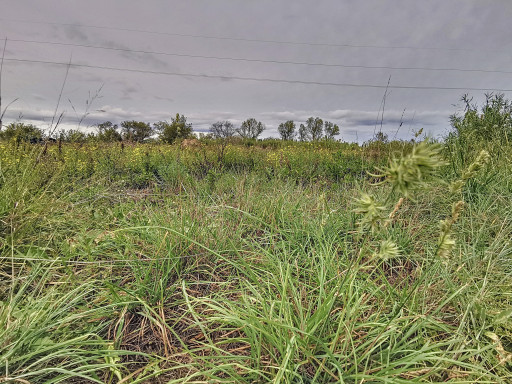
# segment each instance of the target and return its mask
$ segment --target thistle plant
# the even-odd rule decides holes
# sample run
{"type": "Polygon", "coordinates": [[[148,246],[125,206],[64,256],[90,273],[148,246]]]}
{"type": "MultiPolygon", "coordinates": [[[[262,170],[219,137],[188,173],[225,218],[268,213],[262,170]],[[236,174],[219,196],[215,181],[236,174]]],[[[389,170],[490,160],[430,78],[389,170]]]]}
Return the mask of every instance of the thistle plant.
{"type": "MultiPolygon", "coordinates": [[[[440,155],[441,145],[424,141],[414,146],[411,153],[399,158],[393,158],[388,166],[379,170],[381,174],[372,175],[376,177],[383,178],[382,182],[377,184],[389,183],[392,187],[392,191],[390,192],[386,201],[390,199],[393,191],[398,190],[406,197],[410,196],[411,192],[425,185],[426,179],[434,174],[437,169],[446,164],[440,155]]],[[[390,213],[386,213],[388,210],[386,203],[379,202],[372,196],[366,193],[362,193],[360,198],[356,199],[354,212],[362,215],[359,224],[361,232],[369,228],[373,233],[382,228],[386,228],[393,219],[403,202],[405,198],[400,198],[390,213]]]]}
{"type": "MultiPolygon", "coordinates": [[[[440,235],[438,243],[437,254],[441,259],[445,265],[449,264],[449,258],[455,245],[455,240],[452,233],[452,226],[457,220],[464,207],[464,200],[460,200],[452,204],[452,212],[450,217],[440,222],[440,235]]],[[[453,194],[460,193],[468,180],[476,176],[477,174],[490,159],[488,151],[482,150],[470,166],[462,173],[461,178],[451,183],[448,190],[453,194]]]]}
{"type": "Polygon", "coordinates": [[[448,263],[449,257],[455,245],[455,240],[452,234],[452,227],[459,217],[464,205],[464,201],[458,201],[452,205],[452,213],[450,217],[440,222],[440,235],[437,252],[437,256],[441,258],[444,264],[447,265],[448,263]]]}
{"type": "MultiPolygon", "coordinates": [[[[405,197],[409,197],[411,192],[425,186],[426,180],[432,176],[439,167],[448,164],[441,158],[441,145],[424,141],[414,146],[410,154],[399,158],[393,158],[387,167],[379,169],[380,173],[374,176],[385,179],[379,184],[388,183],[392,185],[392,191],[388,196],[388,200],[392,196],[392,192],[396,190],[401,192],[405,197]]],[[[361,233],[366,229],[371,229],[372,234],[382,229],[386,229],[403,203],[404,197],[400,198],[390,213],[386,215],[387,208],[385,203],[379,202],[372,196],[364,192],[356,202],[354,212],[362,215],[359,224],[361,233]]],[[[464,206],[464,201],[460,200],[452,204],[451,216],[440,222],[440,232],[436,254],[446,266],[456,242],[452,232],[452,227],[459,217],[464,206]]],[[[488,163],[490,156],[487,151],[482,150],[474,161],[462,174],[461,178],[451,183],[449,189],[452,194],[460,192],[468,180],[476,176],[483,166],[488,163]]],[[[400,255],[398,247],[389,239],[385,239],[381,243],[379,252],[375,255],[382,259],[394,258],[400,255]]]]}
{"type": "Polygon", "coordinates": [[[475,160],[462,174],[461,178],[455,181],[450,184],[450,192],[455,193],[461,192],[464,186],[468,180],[476,176],[480,169],[489,162],[490,158],[490,154],[486,151],[482,150],[479,154],[475,160]]]}
{"type": "Polygon", "coordinates": [[[379,252],[374,254],[375,257],[382,260],[388,260],[398,258],[401,254],[401,253],[397,245],[393,242],[389,240],[383,240],[380,244],[379,252]]]}
{"type": "MultiPolygon", "coordinates": [[[[388,196],[388,200],[392,196],[392,192],[396,190],[402,193],[405,197],[409,197],[413,191],[425,186],[426,180],[432,176],[438,168],[447,164],[440,155],[441,145],[424,141],[414,146],[410,154],[399,158],[393,158],[388,166],[379,170],[380,174],[374,176],[385,179],[379,184],[388,183],[392,185],[392,191],[388,196]]],[[[386,204],[378,201],[368,193],[364,193],[356,201],[354,212],[362,215],[359,224],[361,233],[368,228],[374,233],[382,229],[386,229],[403,203],[404,197],[400,198],[390,213],[386,215],[387,209],[386,204]]],[[[460,200],[452,204],[451,216],[440,222],[440,232],[436,255],[446,264],[455,245],[452,228],[460,215],[464,206],[464,202],[460,200]]],[[[482,150],[475,160],[462,174],[461,178],[451,183],[449,189],[451,193],[460,192],[469,179],[475,177],[479,170],[489,161],[490,157],[487,151],[482,150]]],[[[390,239],[386,239],[381,242],[379,252],[374,255],[381,259],[395,258],[401,254],[398,248],[390,239]]]]}
{"type": "Polygon", "coordinates": [[[358,223],[362,232],[367,229],[369,229],[373,232],[378,230],[387,223],[388,217],[386,214],[387,209],[385,204],[379,202],[372,196],[366,193],[362,193],[360,198],[356,199],[355,206],[353,212],[363,215],[358,223]]]}
{"type": "Polygon", "coordinates": [[[384,178],[384,182],[390,183],[393,188],[401,192],[405,197],[409,197],[412,192],[424,186],[426,180],[439,168],[447,164],[441,157],[441,144],[431,143],[426,140],[414,146],[410,154],[397,158],[392,159],[389,166],[379,170],[381,174],[373,175],[374,177],[384,178]]]}

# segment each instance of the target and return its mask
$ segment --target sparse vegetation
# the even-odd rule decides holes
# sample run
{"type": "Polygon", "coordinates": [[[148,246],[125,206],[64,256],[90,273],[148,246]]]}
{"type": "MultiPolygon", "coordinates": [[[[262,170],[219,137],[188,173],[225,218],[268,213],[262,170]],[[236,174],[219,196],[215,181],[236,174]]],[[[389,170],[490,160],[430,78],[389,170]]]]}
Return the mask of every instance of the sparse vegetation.
{"type": "MultiPolygon", "coordinates": [[[[358,145],[325,140],[307,142],[243,140],[225,136],[198,140],[196,145],[119,143],[112,123],[99,130],[112,139],[79,143],[47,143],[43,146],[8,138],[0,143],[0,382],[16,383],[269,383],[509,383],[512,379],[512,245],[512,148],[508,141],[487,134],[477,140],[465,139],[469,122],[505,114],[504,104],[489,103],[491,107],[453,120],[456,130],[444,143],[384,141],[358,145]]],[[[507,132],[505,117],[493,131],[507,132]]],[[[282,132],[294,134],[291,123],[282,132]]]]}

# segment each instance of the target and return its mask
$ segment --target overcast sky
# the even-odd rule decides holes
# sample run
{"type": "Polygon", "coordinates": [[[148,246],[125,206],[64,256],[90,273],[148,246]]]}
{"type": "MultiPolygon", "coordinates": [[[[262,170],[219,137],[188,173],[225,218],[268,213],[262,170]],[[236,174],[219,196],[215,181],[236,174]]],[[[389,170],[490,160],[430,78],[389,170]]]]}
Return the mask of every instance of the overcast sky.
{"type": "Polygon", "coordinates": [[[80,126],[84,129],[109,120],[115,123],[132,119],[150,122],[168,120],[177,113],[184,114],[196,131],[207,131],[210,124],[219,120],[231,120],[235,125],[252,116],[266,124],[265,136],[277,136],[277,124],[290,119],[299,124],[313,115],[338,124],[345,141],[365,141],[381,128],[391,137],[412,138],[412,132],[422,127],[433,136],[442,136],[449,131],[449,115],[460,110],[460,96],[468,92],[481,102],[485,91],[477,89],[502,90],[510,99],[512,87],[512,0],[330,0],[306,1],[164,0],[72,1],[0,0],[0,53],[7,38],[1,85],[2,107],[17,99],[7,110],[4,124],[20,119],[47,128],[52,120],[67,69],[66,63],[71,62],[57,114],[64,112],[63,128],[76,128],[81,118],[88,113],[80,126]]]}

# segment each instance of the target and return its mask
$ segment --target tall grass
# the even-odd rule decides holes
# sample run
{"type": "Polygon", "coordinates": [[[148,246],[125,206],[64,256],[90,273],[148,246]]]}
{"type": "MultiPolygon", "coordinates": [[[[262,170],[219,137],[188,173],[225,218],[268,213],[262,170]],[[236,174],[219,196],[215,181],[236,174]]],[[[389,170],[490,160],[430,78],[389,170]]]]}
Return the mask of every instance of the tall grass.
{"type": "Polygon", "coordinates": [[[362,148],[341,144],[306,148],[306,144],[269,147],[228,146],[221,163],[217,163],[215,142],[193,150],[159,146],[50,147],[44,156],[33,156],[29,147],[5,145],[0,157],[0,301],[0,380],[20,383],[84,382],[119,383],[165,382],[310,383],[403,383],[418,382],[505,383],[510,381],[512,330],[510,291],[512,286],[510,194],[510,148],[504,145],[500,157],[478,158],[476,151],[461,163],[442,153],[440,147],[426,142],[415,145],[394,143],[362,148]]]}

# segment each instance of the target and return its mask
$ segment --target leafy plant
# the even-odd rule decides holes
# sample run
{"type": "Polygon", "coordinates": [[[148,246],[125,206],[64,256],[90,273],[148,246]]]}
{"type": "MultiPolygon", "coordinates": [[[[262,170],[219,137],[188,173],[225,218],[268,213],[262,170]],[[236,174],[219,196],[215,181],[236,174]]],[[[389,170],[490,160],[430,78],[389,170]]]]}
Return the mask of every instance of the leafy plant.
{"type": "Polygon", "coordinates": [[[170,120],[171,122],[164,121],[160,121],[154,124],[153,125],[154,130],[159,133],[159,137],[161,141],[165,143],[170,144],[174,143],[178,139],[184,139],[189,137],[192,133],[192,124],[188,123],[186,118],[184,115],[176,114],[176,116],[170,120]]]}

